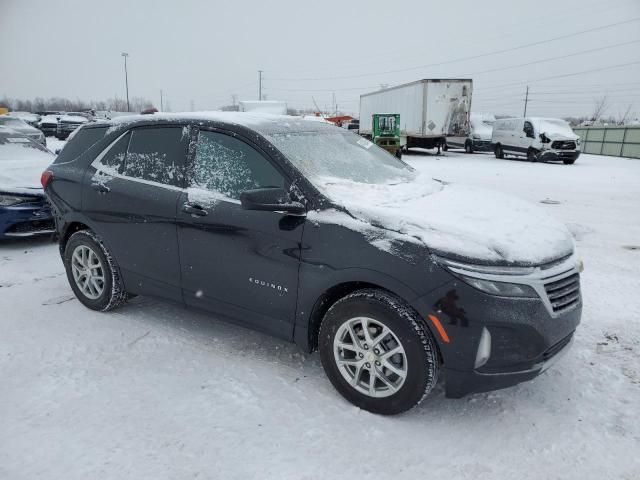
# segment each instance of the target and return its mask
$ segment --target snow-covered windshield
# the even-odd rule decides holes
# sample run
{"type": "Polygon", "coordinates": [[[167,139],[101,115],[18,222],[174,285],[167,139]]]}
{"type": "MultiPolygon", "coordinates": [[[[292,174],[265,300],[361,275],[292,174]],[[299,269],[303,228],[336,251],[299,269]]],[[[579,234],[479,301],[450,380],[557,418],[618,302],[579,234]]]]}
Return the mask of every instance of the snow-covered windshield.
{"type": "Polygon", "coordinates": [[[0,117],[0,125],[3,125],[9,127],[14,127],[23,128],[28,125],[23,121],[19,119],[15,118],[8,117],[4,116],[6,117],[0,117]]]}
{"type": "Polygon", "coordinates": [[[566,121],[559,119],[540,119],[535,121],[537,130],[541,133],[552,134],[558,134],[567,136],[571,137],[575,136],[575,134],[570,126],[566,121]]]}
{"type": "Polygon", "coordinates": [[[327,178],[341,179],[359,183],[374,184],[385,184],[409,181],[415,178],[415,171],[411,167],[366,139],[348,132],[341,133],[332,131],[331,133],[307,132],[269,134],[268,138],[316,187],[323,188],[327,178]]]}

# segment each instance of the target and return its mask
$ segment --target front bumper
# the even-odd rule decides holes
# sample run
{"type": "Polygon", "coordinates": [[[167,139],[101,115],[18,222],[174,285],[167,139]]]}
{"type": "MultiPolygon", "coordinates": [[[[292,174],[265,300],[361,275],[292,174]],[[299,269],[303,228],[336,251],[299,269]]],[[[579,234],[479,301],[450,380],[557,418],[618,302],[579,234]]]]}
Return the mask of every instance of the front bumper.
{"type": "MultiPolygon", "coordinates": [[[[421,314],[438,344],[444,366],[446,396],[458,399],[468,394],[504,388],[532,379],[547,369],[564,353],[570,348],[572,336],[581,319],[582,303],[581,297],[566,308],[558,310],[548,298],[499,297],[482,292],[453,277],[452,281],[413,303],[414,308],[421,314]],[[484,329],[490,334],[490,353],[485,363],[477,364],[484,329]],[[446,333],[446,339],[439,331],[430,316],[434,315],[446,333]]],[[[552,278],[548,284],[557,284],[556,278],[552,278]]],[[[571,278],[578,274],[571,271],[571,278]]]]}
{"type": "Polygon", "coordinates": [[[580,150],[559,150],[551,149],[549,150],[541,150],[537,155],[539,160],[544,161],[561,161],[568,160],[575,161],[580,155],[580,150]]]}
{"type": "Polygon", "coordinates": [[[0,239],[23,237],[28,237],[46,234],[51,234],[55,232],[55,223],[50,209],[48,205],[43,202],[41,203],[33,203],[7,207],[0,207],[0,239]]]}

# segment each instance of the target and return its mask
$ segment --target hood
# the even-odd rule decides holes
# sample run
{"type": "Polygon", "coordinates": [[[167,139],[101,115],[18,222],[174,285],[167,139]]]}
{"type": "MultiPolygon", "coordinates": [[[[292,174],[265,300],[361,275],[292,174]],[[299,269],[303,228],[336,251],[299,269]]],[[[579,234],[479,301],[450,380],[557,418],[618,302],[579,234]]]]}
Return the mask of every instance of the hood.
{"type": "MultiPolygon", "coordinates": [[[[323,190],[331,199],[340,204],[359,222],[364,232],[374,226],[392,232],[391,238],[398,238],[399,233],[406,240],[423,243],[429,250],[444,256],[488,264],[540,265],[571,254],[574,249],[573,239],[565,226],[552,218],[541,208],[529,203],[498,192],[462,185],[448,184],[420,176],[414,182],[391,185],[367,185],[350,182],[328,183],[323,190]]],[[[353,229],[357,223],[351,221],[346,226],[353,229]]]]}
{"type": "Polygon", "coordinates": [[[552,141],[575,141],[579,139],[579,135],[564,133],[566,132],[541,131],[540,133],[545,135],[547,137],[552,141]]]}
{"type": "Polygon", "coordinates": [[[86,117],[80,116],[68,115],[64,115],[60,117],[60,122],[71,123],[87,123],[88,119],[86,117]]]}
{"type": "Polygon", "coordinates": [[[480,137],[480,139],[485,140],[492,140],[492,131],[493,131],[492,127],[485,125],[482,124],[478,125],[472,125],[472,135],[476,135],[480,137]]]}
{"type": "Polygon", "coordinates": [[[2,145],[0,148],[0,191],[8,193],[42,193],[42,187],[40,183],[40,178],[43,171],[47,169],[54,159],[52,154],[32,148],[28,148],[18,145],[2,145]]]}

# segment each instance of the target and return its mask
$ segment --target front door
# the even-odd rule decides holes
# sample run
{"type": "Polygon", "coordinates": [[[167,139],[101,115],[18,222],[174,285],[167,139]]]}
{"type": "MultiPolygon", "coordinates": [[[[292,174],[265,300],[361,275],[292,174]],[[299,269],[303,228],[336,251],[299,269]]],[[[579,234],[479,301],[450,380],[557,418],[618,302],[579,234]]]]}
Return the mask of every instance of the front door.
{"type": "Polygon", "coordinates": [[[83,189],[83,210],[90,219],[91,226],[108,246],[120,268],[127,290],[132,293],[155,295],[181,301],[179,255],[175,222],[177,203],[183,186],[188,139],[181,126],[137,127],[122,135],[98,156],[87,171],[88,178],[83,189]]]}
{"type": "Polygon", "coordinates": [[[187,304],[215,312],[284,338],[291,338],[295,314],[301,239],[305,221],[303,217],[293,217],[274,212],[243,210],[239,200],[242,191],[264,187],[288,187],[288,180],[265,153],[242,137],[222,131],[200,130],[196,142],[195,154],[188,169],[189,186],[179,199],[178,214],[178,230],[184,299],[187,304]]]}

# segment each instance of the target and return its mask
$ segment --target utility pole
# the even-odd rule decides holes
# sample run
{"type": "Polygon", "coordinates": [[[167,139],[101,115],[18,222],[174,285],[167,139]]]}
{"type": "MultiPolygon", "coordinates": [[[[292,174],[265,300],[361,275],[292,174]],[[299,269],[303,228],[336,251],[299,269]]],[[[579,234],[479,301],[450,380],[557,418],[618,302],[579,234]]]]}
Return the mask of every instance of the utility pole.
{"type": "Polygon", "coordinates": [[[161,112],[164,111],[163,106],[163,91],[164,90],[160,89],[160,106],[161,106],[160,110],[161,112]]]}
{"type": "Polygon", "coordinates": [[[259,78],[259,100],[262,101],[262,76],[263,72],[262,70],[258,70],[259,78]]]}
{"type": "Polygon", "coordinates": [[[124,59],[125,79],[126,90],[127,106],[127,112],[131,111],[130,110],[129,97],[128,86],[128,82],[127,61],[127,57],[130,55],[124,51],[121,55],[124,59]]]}
{"type": "Polygon", "coordinates": [[[526,89],[525,103],[524,108],[524,115],[522,116],[526,117],[527,111],[528,96],[529,90],[529,86],[527,86],[526,89]]]}

